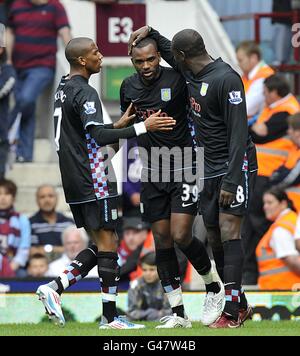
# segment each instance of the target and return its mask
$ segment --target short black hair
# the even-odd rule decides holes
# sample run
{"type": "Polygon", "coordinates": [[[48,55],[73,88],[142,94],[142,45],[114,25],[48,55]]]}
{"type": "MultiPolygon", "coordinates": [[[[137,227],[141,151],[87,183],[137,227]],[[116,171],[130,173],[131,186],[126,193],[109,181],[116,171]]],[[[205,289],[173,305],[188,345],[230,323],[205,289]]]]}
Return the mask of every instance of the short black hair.
{"type": "Polygon", "coordinates": [[[85,37],[78,37],[71,40],[70,40],[65,49],[65,56],[67,60],[71,66],[77,66],[79,65],[77,61],[77,60],[80,56],[84,56],[89,50],[89,45],[94,42],[92,39],[85,37]]]}
{"type": "Polygon", "coordinates": [[[11,195],[15,198],[17,193],[17,188],[16,184],[13,181],[3,178],[1,179],[0,180],[0,187],[3,187],[6,191],[7,193],[11,195]]]}
{"type": "Polygon", "coordinates": [[[207,54],[203,38],[202,37],[198,32],[192,29],[186,29],[181,31],[176,34],[175,35],[172,40],[172,49],[175,50],[183,52],[187,58],[192,58],[197,56],[201,56],[207,54]]]}
{"type": "Polygon", "coordinates": [[[133,48],[133,49],[136,48],[143,48],[149,45],[150,44],[152,44],[157,51],[158,49],[157,42],[153,39],[149,37],[147,37],[143,39],[136,44],[133,48]]]}
{"type": "Polygon", "coordinates": [[[278,74],[274,74],[265,79],[264,83],[267,88],[270,91],[274,91],[275,89],[280,97],[284,97],[290,93],[290,87],[287,81],[282,75],[278,74]]]}
{"type": "Polygon", "coordinates": [[[150,266],[156,266],[156,256],[155,252],[150,252],[148,253],[142,257],[140,259],[140,265],[145,264],[149,265],[150,266]]]}
{"type": "Polygon", "coordinates": [[[297,212],[293,203],[289,198],[287,194],[283,189],[276,187],[272,187],[264,193],[264,195],[268,194],[274,196],[280,203],[284,201],[286,201],[289,208],[294,211],[297,212]]]}

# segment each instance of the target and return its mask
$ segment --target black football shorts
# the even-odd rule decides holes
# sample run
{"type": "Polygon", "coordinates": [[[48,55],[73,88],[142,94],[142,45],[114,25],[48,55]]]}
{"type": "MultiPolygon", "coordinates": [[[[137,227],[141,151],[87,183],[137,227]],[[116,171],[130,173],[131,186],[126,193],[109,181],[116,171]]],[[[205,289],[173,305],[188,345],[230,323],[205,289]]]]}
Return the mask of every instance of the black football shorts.
{"type": "Polygon", "coordinates": [[[111,198],[98,200],[90,202],[78,204],[69,204],[77,227],[79,228],[84,227],[87,231],[94,230],[96,231],[102,229],[115,230],[118,222],[118,209],[119,197],[113,197],[111,198]]]}
{"type": "Polygon", "coordinates": [[[223,207],[225,208],[219,206],[219,199],[222,183],[225,176],[207,179],[205,181],[203,190],[200,193],[199,201],[200,213],[203,217],[203,220],[206,226],[211,227],[219,226],[219,214],[222,213],[238,216],[244,216],[248,212],[250,201],[255,185],[256,177],[258,172],[247,173],[249,172],[243,172],[242,178],[237,190],[236,197],[233,203],[228,207],[223,207]]]}
{"type": "Polygon", "coordinates": [[[197,186],[181,182],[160,182],[156,183],[152,182],[143,182],[141,190],[141,202],[140,207],[143,220],[152,223],[161,220],[170,219],[171,213],[178,213],[192,215],[197,215],[199,190],[197,186]]]}

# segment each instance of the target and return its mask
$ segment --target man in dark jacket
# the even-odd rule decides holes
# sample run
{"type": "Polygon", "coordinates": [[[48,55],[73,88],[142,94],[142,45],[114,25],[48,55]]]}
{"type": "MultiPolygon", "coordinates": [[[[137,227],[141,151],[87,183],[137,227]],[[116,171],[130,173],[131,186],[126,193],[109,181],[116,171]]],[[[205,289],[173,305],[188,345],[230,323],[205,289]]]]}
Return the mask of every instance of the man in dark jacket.
{"type": "MultiPolygon", "coordinates": [[[[292,28],[292,21],[291,17],[276,17],[272,19],[273,29],[272,43],[272,47],[274,54],[273,65],[280,65],[289,62],[291,54],[292,44],[291,45],[292,28]]],[[[273,13],[284,13],[292,11],[292,5],[291,0],[273,0],[273,5],[272,9],[273,13]]]]}
{"type": "Polygon", "coordinates": [[[6,52],[4,47],[4,43],[1,44],[0,40],[0,178],[3,178],[5,174],[5,170],[8,152],[9,150],[8,134],[9,124],[9,97],[15,85],[16,81],[16,75],[14,69],[11,65],[6,64],[6,52]]]}

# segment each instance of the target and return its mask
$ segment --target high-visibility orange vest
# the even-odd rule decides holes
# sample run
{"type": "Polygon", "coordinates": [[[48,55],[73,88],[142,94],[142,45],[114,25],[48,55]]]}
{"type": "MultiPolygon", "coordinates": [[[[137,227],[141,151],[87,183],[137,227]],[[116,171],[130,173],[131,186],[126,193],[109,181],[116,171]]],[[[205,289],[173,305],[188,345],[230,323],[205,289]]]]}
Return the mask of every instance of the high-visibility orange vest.
{"type": "Polygon", "coordinates": [[[256,250],[259,272],[259,278],[258,283],[260,289],[271,290],[291,290],[294,284],[300,283],[300,276],[290,270],[288,266],[280,259],[278,259],[270,245],[270,242],[274,231],[277,227],[281,227],[287,230],[294,235],[296,227],[297,215],[294,211],[289,210],[287,213],[281,216],[275,221],[267,232],[263,237],[258,245],[256,250]]]}
{"type": "MultiPolygon", "coordinates": [[[[288,136],[286,136],[264,144],[256,144],[257,151],[258,167],[258,175],[261,176],[270,177],[274,171],[284,164],[290,152],[296,148],[296,146],[288,136]]],[[[265,107],[259,117],[257,121],[258,124],[266,123],[273,115],[279,112],[287,112],[292,115],[300,111],[300,106],[296,98],[290,93],[288,96],[280,100],[278,104],[272,107],[265,107]]]]}
{"type": "MultiPolygon", "coordinates": [[[[297,184],[299,185],[289,187],[286,191],[289,197],[292,201],[298,213],[300,213],[300,184],[297,184]]],[[[295,148],[289,155],[287,160],[285,164],[284,164],[287,169],[292,170],[296,165],[299,160],[300,162],[300,150],[299,148],[295,148]]]]}
{"type": "Polygon", "coordinates": [[[262,61],[259,69],[255,75],[252,79],[248,79],[248,77],[244,75],[242,76],[242,80],[244,85],[245,93],[247,94],[248,91],[251,86],[256,80],[264,78],[264,79],[274,74],[275,73],[273,69],[262,61]]]}

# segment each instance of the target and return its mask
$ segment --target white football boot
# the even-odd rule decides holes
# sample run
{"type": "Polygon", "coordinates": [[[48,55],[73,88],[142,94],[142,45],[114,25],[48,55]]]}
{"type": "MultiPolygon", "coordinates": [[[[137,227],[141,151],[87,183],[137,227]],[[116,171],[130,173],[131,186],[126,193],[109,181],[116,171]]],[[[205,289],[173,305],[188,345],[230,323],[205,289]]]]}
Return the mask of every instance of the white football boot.
{"type": "Polygon", "coordinates": [[[139,324],[135,324],[129,321],[124,317],[122,316],[118,316],[120,317],[115,317],[113,321],[109,323],[105,323],[102,321],[99,327],[99,329],[144,329],[145,327],[145,325],[139,324]]]}
{"type": "Polygon", "coordinates": [[[177,315],[175,312],[174,314],[170,316],[166,316],[160,319],[160,322],[163,324],[155,327],[158,329],[167,328],[165,329],[172,328],[192,328],[192,324],[188,317],[183,318],[178,316],[177,315]]]}
{"type": "Polygon", "coordinates": [[[36,294],[38,295],[39,299],[43,304],[46,310],[46,313],[51,321],[56,325],[58,325],[62,327],[65,325],[65,320],[61,307],[61,298],[59,294],[52,289],[46,285],[42,285],[37,289],[36,294]]]}
{"type": "Polygon", "coordinates": [[[218,281],[219,284],[221,289],[219,293],[216,294],[211,292],[208,292],[205,297],[202,313],[200,320],[202,324],[207,326],[213,324],[221,315],[224,307],[225,299],[225,290],[222,282],[218,281]]]}

